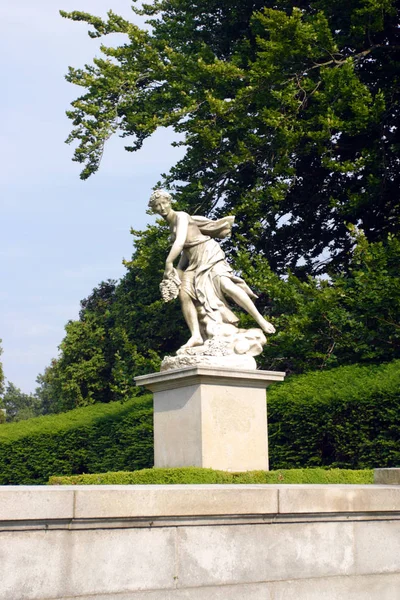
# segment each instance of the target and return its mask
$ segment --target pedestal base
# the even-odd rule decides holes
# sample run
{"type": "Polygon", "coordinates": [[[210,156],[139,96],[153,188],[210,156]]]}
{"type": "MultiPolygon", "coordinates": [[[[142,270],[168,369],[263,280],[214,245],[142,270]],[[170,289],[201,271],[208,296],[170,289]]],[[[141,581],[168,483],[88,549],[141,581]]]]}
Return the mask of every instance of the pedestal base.
{"type": "Polygon", "coordinates": [[[375,468],[374,471],[374,483],[384,485],[400,485],[400,468],[375,468]]]}
{"type": "Polygon", "coordinates": [[[206,467],[229,471],[268,470],[268,447],[266,397],[265,390],[269,384],[278,381],[283,381],[285,374],[281,372],[265,371],[233,371],[229,369],[204,367],[189,367],[137,377],[136,384],[145,386],[154,392],[154,447],[156,467],[176,467],[189,466],[206,467]]]}

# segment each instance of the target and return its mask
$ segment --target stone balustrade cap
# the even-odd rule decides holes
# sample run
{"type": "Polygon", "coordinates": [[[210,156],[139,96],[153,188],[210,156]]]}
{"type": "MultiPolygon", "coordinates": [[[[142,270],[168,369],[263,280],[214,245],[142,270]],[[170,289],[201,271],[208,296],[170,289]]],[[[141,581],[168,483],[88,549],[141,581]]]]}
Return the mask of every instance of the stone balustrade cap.
{"type": "Polygon", "coordinates": [[[286,515],[358,513],[379,513],[387,511],[400,514],[400,486],[350,485],[312,485],[304,484],[294,485],[276,484],[182,485],[82,485],[60,486],[0,486],[0,522],[24,520],[45,520],[163,517],[182,516],[205,517],[213,515],[237,516],[254,515],[286,515]]]}

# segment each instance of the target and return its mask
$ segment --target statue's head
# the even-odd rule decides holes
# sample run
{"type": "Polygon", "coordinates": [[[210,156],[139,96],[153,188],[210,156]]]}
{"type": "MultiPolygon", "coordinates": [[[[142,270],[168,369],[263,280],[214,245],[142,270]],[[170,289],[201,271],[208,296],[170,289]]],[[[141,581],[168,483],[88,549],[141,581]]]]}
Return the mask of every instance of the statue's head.
{"type": "Polygon", "coordinates": [[[149,200],[148,207],[153,211],[159,214],[163,214],[161,212],[166,206],[171,207],[172,197],[168,192],[162,189],[156,189],[152,194],[149,200]]]}

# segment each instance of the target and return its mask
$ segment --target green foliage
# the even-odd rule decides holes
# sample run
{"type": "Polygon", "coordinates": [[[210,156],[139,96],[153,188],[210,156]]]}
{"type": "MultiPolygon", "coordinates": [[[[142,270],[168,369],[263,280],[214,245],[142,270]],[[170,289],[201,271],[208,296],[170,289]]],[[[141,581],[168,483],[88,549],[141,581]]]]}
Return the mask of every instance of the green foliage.
{"type": "Polygon", "coordinates": [[[62,353],[59,363],[59,369],[63,374],[63,390],[65,394],[67,407],[86,405],[95,402],[96,397],[98,401],[104,400],[104,395],[107,377],[108,366],[106,361],[104,344],[105,338],[105,329],[97,323],[95,317],[89,314],[83,321],[71,321],[66,326],[66,335],[60,347],[62,353]]]}
{"type": "MultiPolygon", "coordinates": [[[[107,402],[112,399],[109,388],[109,383],[111,372],[111,363],[114,351],[111,340],[110,331],[114,325],[110,310],[114,301],[115,289],[115,281],[100,282],[89,297],[81,302],[80,320],[76,321],[69,321],[66,326],[66,335],[60,346],[60,356],[43,375],[41,383],[45,395],[46,384],[53,391],[56,401],[53,405],[53,411],[66,410],[81,406],[85,406],[97,402],[107,402]]],[[[37,391],[41,396],[41,389],[37,391]]]]}
{"type": "Polygon", "coordinates": [[[400,418],[400,360],[390,363],[377,366],[348,366],[321,372],[314,372],[290,378],[281,386],[272,385],[268,391],[270,460],[272,468],[287,468],[325,466],[343,468],[397,467],[400,461],[400,438],[398,425],[400,418]]]}
{"type": "MultiPolygon", "coordinates": [[[[159,368],[159,358],[148,341],[157,337],[149,328],[145,329],[143,337],[140,336],[140,321],[145,313],[141,311],[139,291],[144,288],[143,282],[140,278],[133,280],[133,289],[126,291],[126,279],[117,287],[114,281],[101,282],[88,298],[81,300],[80,320],[67,322],[66,334],[60,346],[60,355],[38,378],[39,386],[35,392],[42,403],[45,414],[65,411],[99,402],[107,402],[129,398],[140,392],[135,386],[133,377],[159,368]]],[[[150,327],[155,324],[150,320],[150,327]]]]}
{"type": "Polygon", "coordinates": [[[48,367],[46,367],[44,373],[37,376],[36,381],[38,385],[35,391],[35,395],[39,400],[41,408],[41,414],[46,415],[56,413],[62,411],[61,392],[59,382],[58,366],[57,362],[54,358],[48,367]]]}
{"type": "Polygon", "coordinates": [[[106,20],[77,11],[62,16],[90,24],[92,38],[121,32],[125,41],[117,47],[102,46],[102,55],[81,69],[70,68],[67,80],[83,88],[83,95],[73,102],[68,114],[74,126],[68,141],[78,143],[74,159],[84,164],[83,179],[98,169],[106,140],[117,131],[130,140],[126,150],[136,151],[158,127],[171,126],[181,138],[187,152],[165,178],[165,184],[176,187],[181,204],[190,212],[235,213],[243,245],[268,257],[273,271],[283,274],[289,266],[297,276],[325,271],[328,256],[332,270],[346,268],[352,243],[346,224],[361,225],[369,242],[381,241],[389,233],[399,233],[399,173],[397,160],[399,145],[399,36],[397,3],[393,0],[366,0],[297,2],[257,0],[239,3],[232,0],[207,0],[200,3],[164,0],[132,9],[147,18],[149,29],[141,29],[110,11],[106,20]]]}
{"type": "Polygon", "coordinates": [[[150,368],[154,370],[159,370],[160,357],[173,352],[186,341],[187,330],[178,301],[166,304],[162,301],[159,286],[165,266],[165,259],[170,245],[168,228],[160,224],[155,226],[150,226],[143,232],[131,230],[135,238],[134,244],[135,248],[132,260],[125,262],[128,272],[122,280],[117,292],[115,307],[116,322],[123,324],[129,340],[136,344],[138,352],[148,359],[148,363],[142,362],[142,370],[136,368],[136,375],[148,372],[150,368]]]}
{"type": "Polygon", "coordinates": [[[12,383],[8,382],[6,386],[4,394],[1,400],[1,407],[6,410],[6,422],[13,422],[30,419],[41,414],[41,404],[38,398],[34,395],[24,393],[12,383]]]}
{"type": "Polygon", "coordinates": [[[263,368],[285,370],[291,373],[357,363],[375,363],[389,361],[400,357],[400,240],[390,235],[385,244],[381,242],[370,244],[361,232],[353,231],[355,246],[347,275],[335,275],[329,280],[320,280],[312,277],[302,280],[290,274],[285,281],[273,273],[268,263],[262,256],[250,257],[249,253],[239,253],[236,264],[246,275],[246,279],[253,288],[261,292],[259,303],[276,327],[278,333],[271,337],[260,362],[263,368]]]}
{"type": "Polygon", "coordinates": [[[50,476],[60,474],[69,475],[87,472],[99,472],[111,469],[139,469],[151,466],[153,459],[153,433],[151,399],[149,396],[128,401],[124,404],[119,403],[99,404],[78,409],[58,415],[44,416],[14,424],[1,425],[0,438],[0,485],[13,484],[36,484],[45,483],[50,476]]]}
{"type": "Polygon", "coordinates": [[[296,469],[272,471],[253,471],[236,473],[191,467],[166,469],[156,468],[139,470],[134,472],[114,472],[94,474],[85,474],[67,477],[51,477],[48,483],[52,485],[125,485],[156,484],[160,485],[171,484],[273,484],[279,483],[292,484],[373,484],[373,471],[368,469],[362,470],[354,470],[336,469],[326,470],[317,468],[313,469],[296,469]]]}

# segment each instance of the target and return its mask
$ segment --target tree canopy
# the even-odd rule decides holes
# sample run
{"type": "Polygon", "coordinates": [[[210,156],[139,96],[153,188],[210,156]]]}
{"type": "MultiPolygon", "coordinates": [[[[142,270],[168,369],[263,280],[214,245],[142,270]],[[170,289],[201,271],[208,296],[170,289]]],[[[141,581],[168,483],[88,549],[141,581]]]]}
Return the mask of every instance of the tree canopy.
{"type": "MultiPolygon", "coordinates": [[[[147,17],[148,29],[142,29],[110,11],[106,20],[82,12],[62,13],[66,17],[89,24],[92,38],[121,32],[125,40],[117,47],[102,46],[102,56],[82,69],[70,68],[67,79],[83,88],[83,95],[72,103],[69,113],[73,126],[69,141],[77,144],[74,159],[83,164],[83,180],[98,171],[106,140],[119,133],[126,142],[128,151],[140,150],[143,143],[158,127],[173,127],[186,153],[163,179],[163,185],[173,190],[179,210],[214,216],[235,213],[237,225],[226,245],[232,265],[258,294],[257,307],[278,329],[257,361],[260,367],[298,373],[356,363],[370,364],[400,359],[400,331],[399,74],[400,52],[397,4],[392,0],[303,1],[229,0],[156,0],[133,11],[147,17]]],[[[127,272],[120,282],[104,281],[82,302],[79,320],[68,322],[59,355],[38,379],[38,394],[45,412],[57,412],[99,401],[106,402],[138,394],[133,376],[158,369],[161,357],[176,350],[185,341],[186,331],[178,302],[163,305],[159,291],[168,244],[168,230],[159,222],[142,232],[132,231],[135,237],[133,259],[126,262],[127,272]]],[[[249,316],[241,314],[241,325],[250,326],[249,316]]]]}
{"type": "Polygon", "coordinates": [[[187,0],[160,0],[132,10],[146,17],[150,28],[144,30],[110,11],[107,21],[80,11],[61,15],[90,24],[92,38],[114,33],[125,33],[125,42],[116,47],[102,46],[103,56],[81,69],[70,68],[67,80],[84,88],[84,94],[74,102],[68,114],[74,126],[68,141],[78,142],[74,159],[83,164],[82,179],[97,171],[107,138],[118,132],[127,142],[127,150],[136,151],[159,126],[171,126],[181,137],[187,153],[164,178],[164,184],[173,188],[182,206],[195,213],[236,214],[238,228],[232,248],[234,252],[244,246],[267,257],[273,270],[282,274],[289,268],[299,276],[324,272],[328,261],[331,271],[347,269],[352,241],[347,224],[361,226],[369,242],[379,241],[399,231],[399,72],[400,54],[398,12],[394,0],[301,1],[229,0],[194,2],[187,0]]]}

